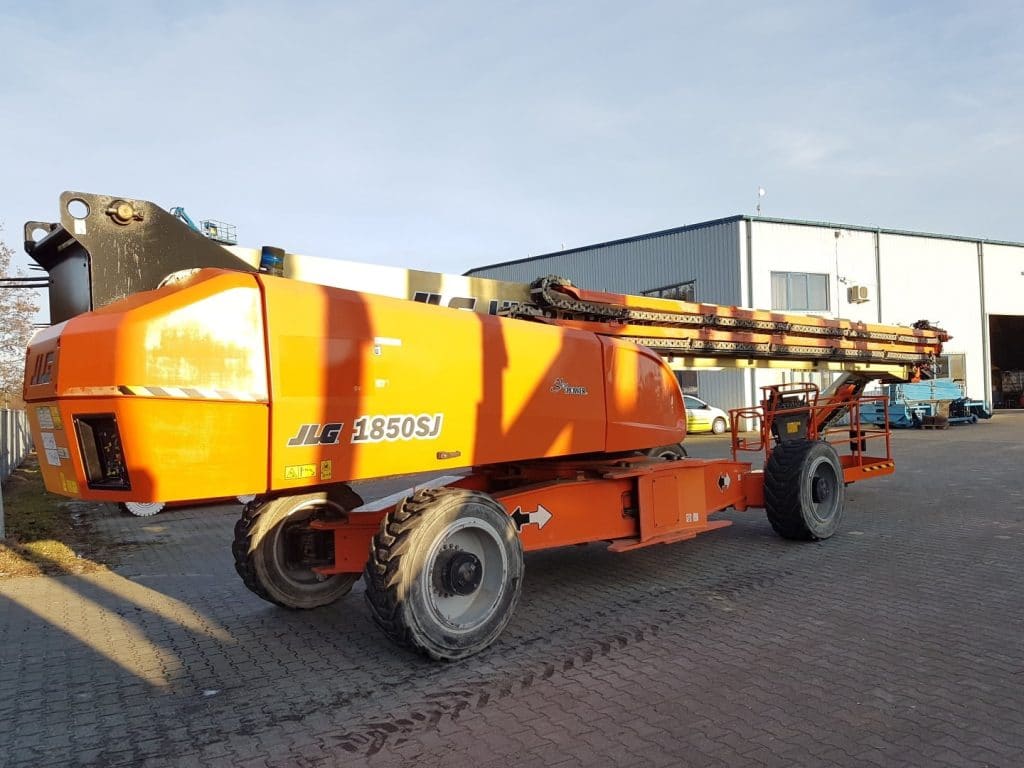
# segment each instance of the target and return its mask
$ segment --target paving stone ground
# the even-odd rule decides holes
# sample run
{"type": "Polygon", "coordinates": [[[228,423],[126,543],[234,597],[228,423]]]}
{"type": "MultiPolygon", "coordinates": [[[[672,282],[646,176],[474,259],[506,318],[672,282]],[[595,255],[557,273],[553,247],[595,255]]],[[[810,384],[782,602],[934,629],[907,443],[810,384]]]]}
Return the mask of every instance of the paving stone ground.
{"type": "MultiPolygon", "coordinates": [[[[776,538],[761,511],[726,514],[735,525],[689,542],[614,556],[599,544],[527,556],[523,598],[508,630],[489,651],[456,665],[431,663],[389,644],[375,628],[363,603],[362,586],[331,608],[301,613],[280,610],[249,593],[233,571],[229,547],[237,506],[174,510],[146,519],[98,513],[93,526],[125,544],[120,564],[112,573],[0,581],[0,766],[480,766],[1021,766],[1024,755],[1024,413],[1000,413],[990,422],[932,432],[896,433],[897,475],[849,486],[846,518],[839,534],[827,542],[799,545],[776,538]]],[[[693,438],[687,442],[695,456],[725,456],[728,443],[720,438],[693,438]]]]}

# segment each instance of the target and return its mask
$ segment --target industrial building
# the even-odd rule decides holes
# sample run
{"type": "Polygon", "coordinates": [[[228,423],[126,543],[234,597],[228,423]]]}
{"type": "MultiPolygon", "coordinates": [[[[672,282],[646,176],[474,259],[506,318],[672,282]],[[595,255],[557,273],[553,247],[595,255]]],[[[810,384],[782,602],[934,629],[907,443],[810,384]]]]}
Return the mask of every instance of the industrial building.
{"type": "MultiPolygon", "coordinates": [[[[547,274],[561,275],[586,288],[763,309],[783,310],[862,321],[907,325],[925,318],[949,331],[953,337],[939,366],[940,372],[962,382],[967,394],[994,407],[1020,406],[1024,372],[1024,244],[860,226],[741,215],[475,268],[465,274],[524,283],[547,274]]],[[[683,389],[726,409],[757,404],[760,386],[784,381],[812,380],[826,387],[834,374],[787,370],[718,368],[693,364],[680,374],[683,389]]]]}

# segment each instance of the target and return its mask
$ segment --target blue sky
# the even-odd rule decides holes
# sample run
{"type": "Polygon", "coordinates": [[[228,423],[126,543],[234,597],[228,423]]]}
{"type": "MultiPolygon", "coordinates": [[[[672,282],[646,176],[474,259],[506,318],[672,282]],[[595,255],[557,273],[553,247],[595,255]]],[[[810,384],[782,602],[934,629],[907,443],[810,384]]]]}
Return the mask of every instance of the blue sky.
{"type": "Polygon", "coordinates": [[[452,272],[476,266],[755,210],[760,185],[765,215],[1023,241],[1024,151],[1024,6],[1010,2],[617,2],[511,3],[271,2],[85,3],[0,1],[0,214],[5,242],[19,250],[24,219],[56,219],[58,194],[66,189],[139,197],[236,224],[243,245],[275,244],[302,253],[452,272]]]}

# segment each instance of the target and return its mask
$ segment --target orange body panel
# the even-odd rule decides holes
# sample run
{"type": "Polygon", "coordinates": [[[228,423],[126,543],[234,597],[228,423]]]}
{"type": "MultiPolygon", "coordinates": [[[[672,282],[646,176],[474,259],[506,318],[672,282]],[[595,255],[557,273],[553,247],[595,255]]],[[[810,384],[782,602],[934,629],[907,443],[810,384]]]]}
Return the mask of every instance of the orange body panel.
{"type": "Polygon", "coordinates": [[[261,290],[251,276],[230,272],[207,271],[195,277],[187,287],[175,286],[136,295],[114,305],[75,318],[38,334],[29,350],[25,394],[33,440],[40,449],[40,463],[46,486],[51,492],[105,501],[184,501],[262,492],[266,487],[268,403],[261,290]],[[82,448],[76,433],[76,417],[110,417],[117,423],[130,488],[89,487],[82,448]]]}
{"type": "MultiPolygon", "coordinates": [[[[267,400],[267,387],[262,302],[259,288],[252,276],[236,272],[205,270],[186,284],[138,294],[99,310],[81,315],[47,332],[59,336],[59,358],[52,393],[65,397],[116,394],[116,387],[174,387],[219,390],[218,399],[267,400]]],[[[26,400],[36,397],[36,387],[26,386],[26,400]]]]}
{"type": "MultiPolygon", "coordinates": [[[[604,460],[529,463],[510,467],[507,474],[483,471],[469,476],[451,485],[487,492],[505,508],[516,526],[524,551],[536,551],[595,541],[609,541],[614,552],[686,539],[731,524],[708,519],[713,513],[734,506],[745,507],[749,463],[693,459],[669,461],[634,459],[615,462],[604,460]],[[519,486],[502,488],[518,479],[519,486]]],[[[363,569],[370,541],[387,509],[371,513],[355,513],[340,521],[318,521],[313,527],[334,533],[334,565],[317,569],[321,574],[356,573],[363,569]]]]}
{"type": "Polygon", "coordinates": [[[742,503],[744,498],[742,476],[751,469],[749,464],[691,459],[662,466],[639,481],[640,505],[640,542],[644,543],[680,531],[685,533],[689,529],[700,529],[708,525],[707,517],[712,512],[742,503]]]}
{"type": "Polygon", "coordinates": [[[606,373],[606,393],[608,417],[606,452],[617,452],[644,446],[665,445],[680,442],[685,435],[686,423],[681,394],[672,371],[665,366],[661,358],[646,348],[611,338],[599,337],[603,347],[606,373]]]}
{"type": "Polygon", "coordinates": [[[261,437],[266,434],[267,408],[263,404],[190,400],[183,402],[164,399],[120,396],[105,398],[78,398],[28,404],[33,442],[40,447],[40,466],[47,489],[54,493],[103,501],[180,501],[203,500],[262,492],[266,485],[266,441],[242,438],[247,435],[261,437]],[[75,435],[75,419],[92,415],[113,415],[120,431],[125,463],[131,483],[130,490],[88,488],[80,442],[75,435]],[[46,449],[51,442],[56,446],[53,453],[46,449]],[[40,410],[48,411],[48,416],[41,416],[40,410]]]}
{"type": "Polygon", "coordinates": [[[273,393],[271,475],[273,488],[312,486],[326,479],[357,479],[412,472],[605,450],[606,426],[604,370],[600,340],[591,334],[562,331],[540,325],[271,278],[261,278],[266,287],[271,385],[273,393]],[[337,435],[309,446],[313,439],[295,440],[306,425],[341,425],[337,435]],[[330,477],[320,477],[322,467],[330,477]]]}
{"type": "Polygon", "coordinates": [[[60,438],[67,457],[46,473],[47,487],[54,492],[104,500],[166,502],[301,488],[396,474],[589,453],[623,452],[681,441],[686,429],[682,400],[673,375],[656,355],[635,345],[581,331],[442,308],[261,275],[205,269],[184,283],[141,294],[77,317],[40,335],[29,349],[25,394],[36,444],[60,438]],[[90,487],[72,424],[82,415],[110,415],[116,422],[131,488],[90,487]],[[61,433],[40,421],[36,405],[56,406],[64,425],[61,433]]]}

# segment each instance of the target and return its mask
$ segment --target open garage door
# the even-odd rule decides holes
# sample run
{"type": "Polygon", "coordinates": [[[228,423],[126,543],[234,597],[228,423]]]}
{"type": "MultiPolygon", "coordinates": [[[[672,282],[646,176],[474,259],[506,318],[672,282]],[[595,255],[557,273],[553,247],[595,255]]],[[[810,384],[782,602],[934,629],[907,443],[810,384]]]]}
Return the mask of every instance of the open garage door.
{"type": "Polygon", "coordinates": [[[999,408],[1015,408],[1024,407],[1022,400],[1024,396],[1024,315],[989,315],[990,356],[992,369],[993,406],[999,408]]]}

